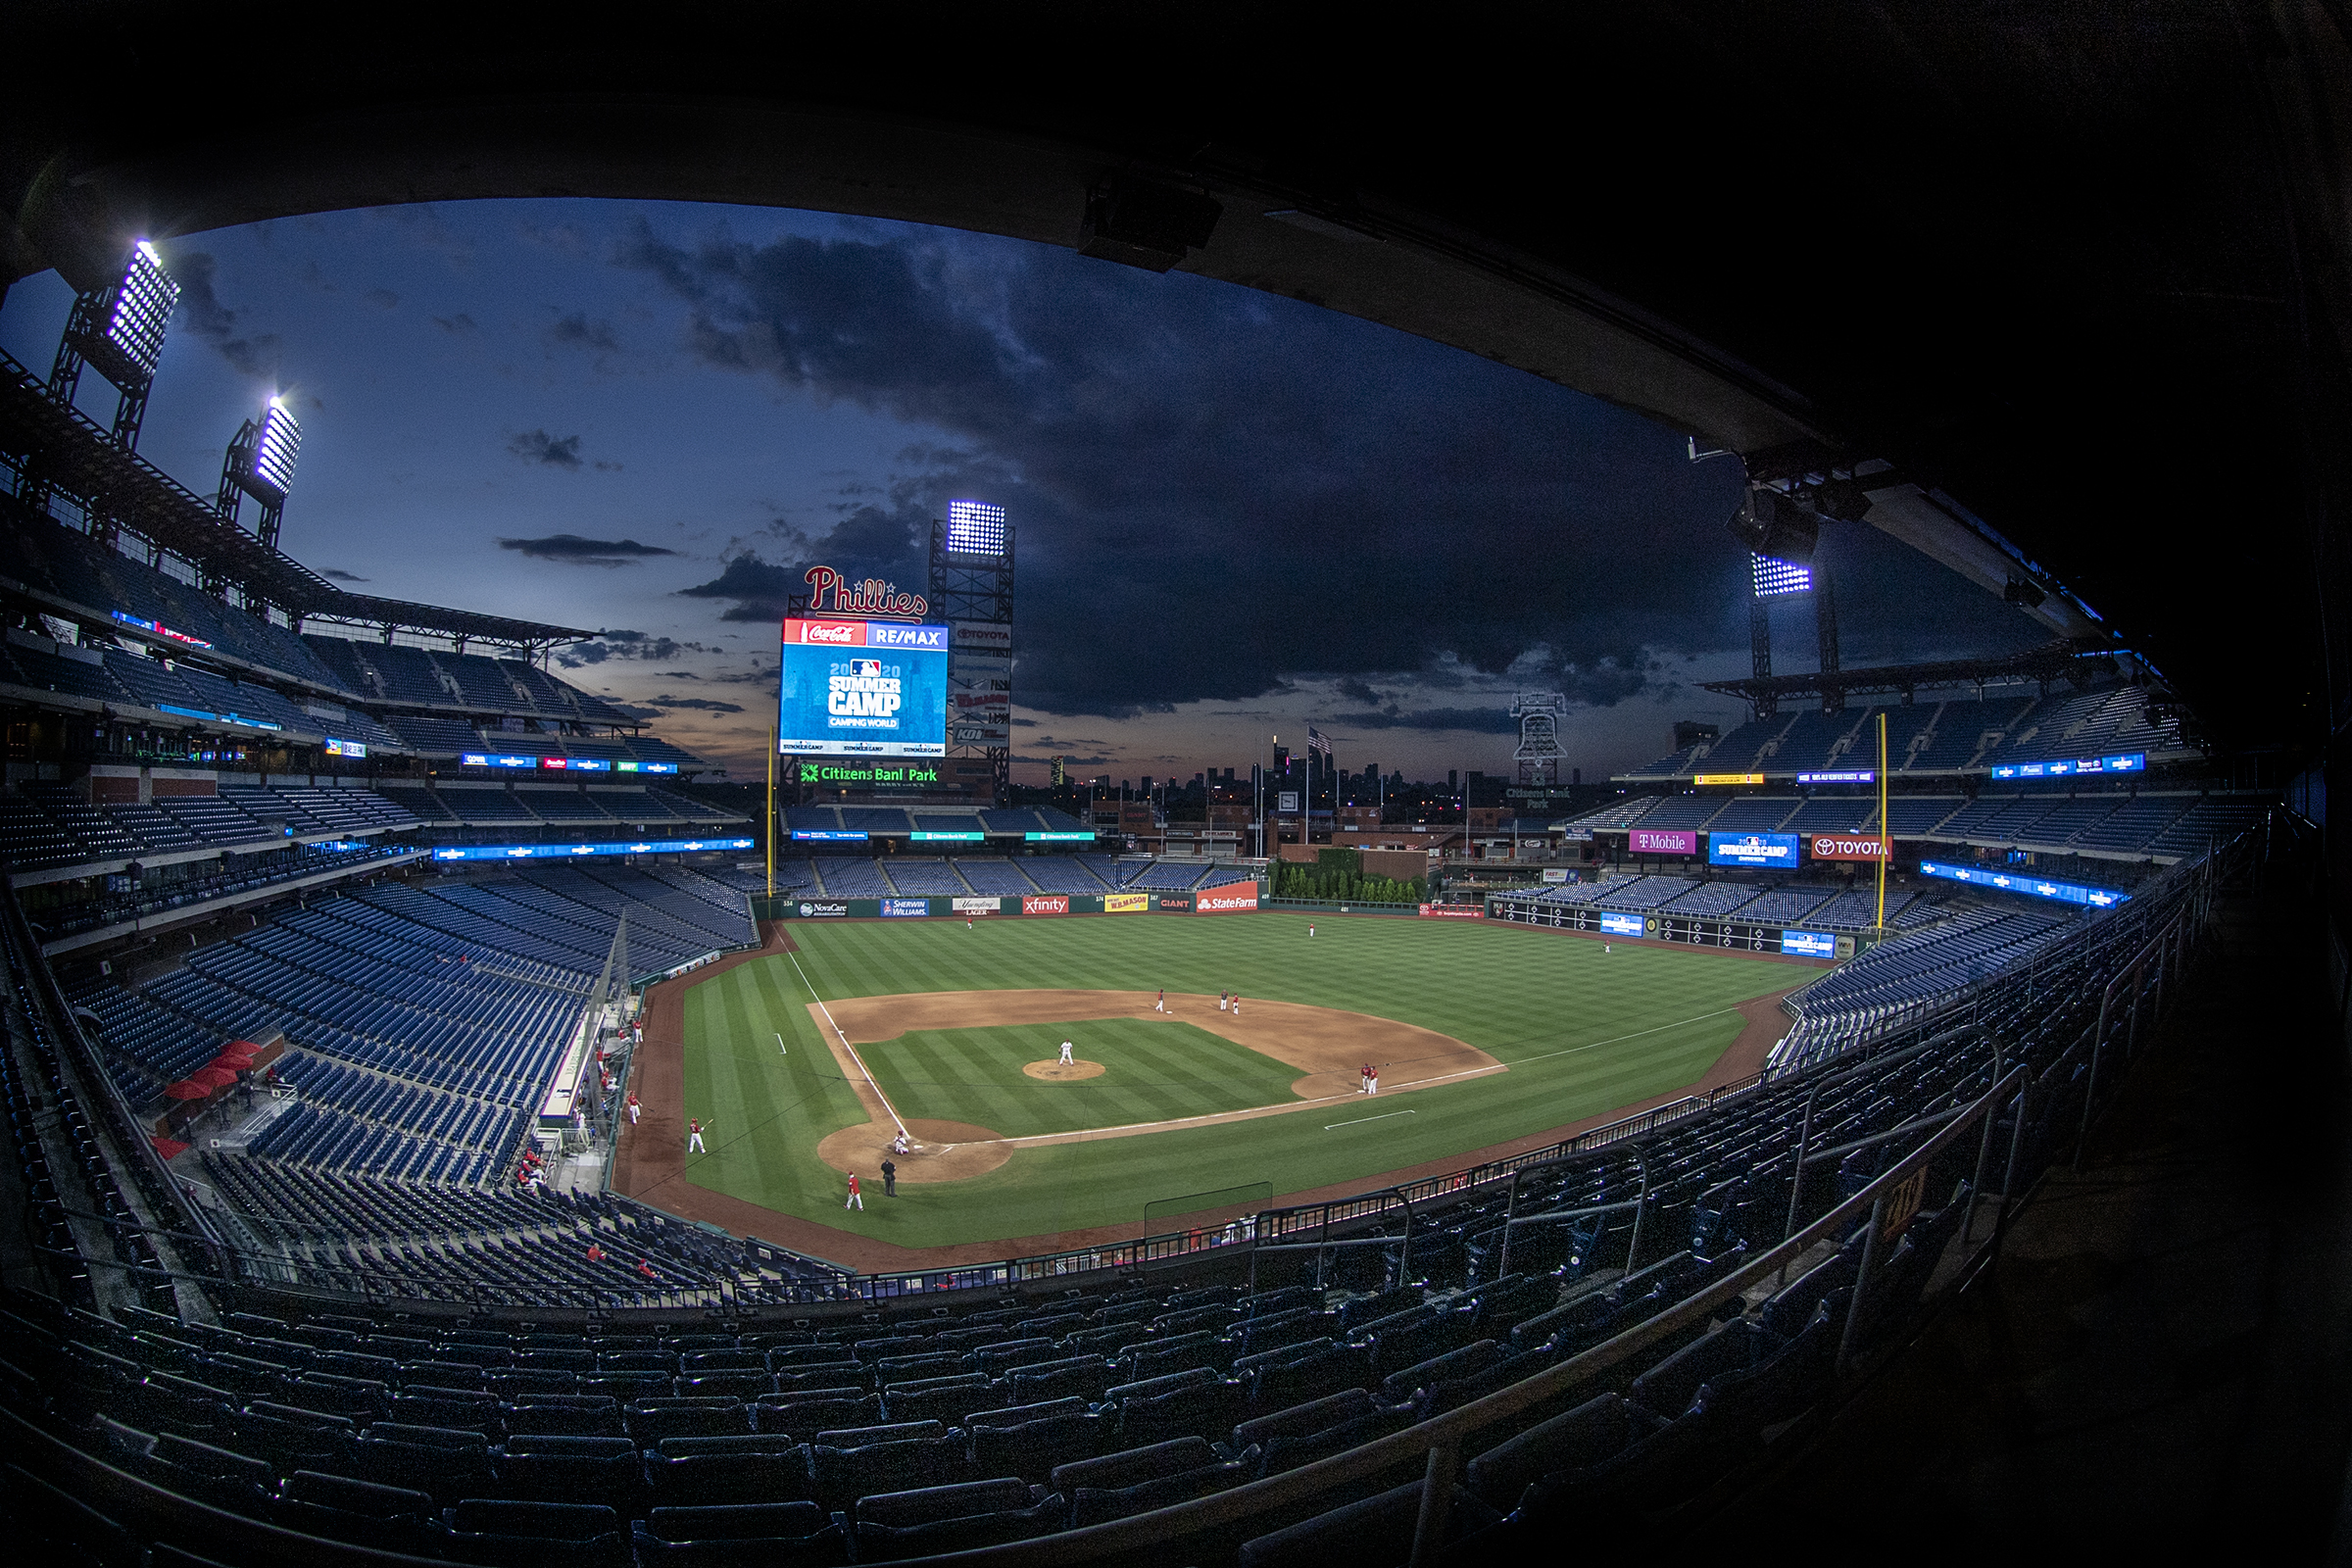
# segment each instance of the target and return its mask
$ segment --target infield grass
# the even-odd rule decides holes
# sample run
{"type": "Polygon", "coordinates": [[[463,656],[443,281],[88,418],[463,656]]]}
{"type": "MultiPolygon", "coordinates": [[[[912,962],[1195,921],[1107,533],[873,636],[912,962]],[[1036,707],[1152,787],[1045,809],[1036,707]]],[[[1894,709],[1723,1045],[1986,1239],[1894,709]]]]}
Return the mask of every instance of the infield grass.
{"type": "MultiPolygon", "coordinates": [[[[1141,1219],[1150,1201],[1263,1180],[1283,1195],[1438,1159],[1615,1109],[1695,1081],[1740,1032],[1738,1003],[1805,982],[1811,971],[1707,950],[1616,945],[1494,924],[1262,915],[1000,919],[791,923],[799,955],[759,958],[692,987],[686,1000],[685,1112],[711,1123],[710,1152],[687,1157],[686,1180],[756,1203],[912,1248],[1033,1236],[1141,1219]],[[1152,990],[1224,991],[1382,1016],[1446,1033],[1507,1063],[1509,1071],[1402,1095],[1263,1118],[1017,1151],[1003,1168],[967,1182],[901,1185],[898,1197],[842,1219],[842,1178],[814,1154],[824,1135],[866,1118],[808,1013],[809,1000],[915,992],[1048,989],[1152,990]]],[[[1133,1020],[1139,1053],[1184,1038],[1180,1060],[1138,1057],[1100,1080],[1054,1085],[1022,1077],[1020,1063],[1052,1057],[1076,1024],[928,1031],[869,1050],[868,1061],[903,1114],[978,1123],[1008,1137],[1200,1114],[1286,1100],[1297,1071],[1187,1025],[1133,1020]]],[[[1102,1061],[1118,1020],[1093,1020],[1082,1054],[1102,1061]]]]}
{"type": "Polygon", "coordinates": [[[1300,1070],[1179,1020],[1116,1018],[1070,1022],[909,1033],[860,1049],[860,1054],[892,1102],[905,1117],[956,1120],[985,1126],[1007,1138],[1185,1118],[1289,1101],[1300,1070]],[[1099,1078],[1057,1083],[1029,1078],[1022,1069],[1028,1062],[1054,1060],[1065,1038],[1082,1044],[1076,1055],[1106,1067],[1099,1078]]]}

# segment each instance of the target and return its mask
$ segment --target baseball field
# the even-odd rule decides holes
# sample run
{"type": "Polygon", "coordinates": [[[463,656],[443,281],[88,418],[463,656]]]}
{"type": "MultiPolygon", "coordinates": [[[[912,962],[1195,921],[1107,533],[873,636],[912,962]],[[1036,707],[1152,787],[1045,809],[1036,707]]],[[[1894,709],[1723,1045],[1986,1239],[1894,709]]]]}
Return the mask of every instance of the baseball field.
{"type": "MultiPolygon", "coordinates": [[[[1262,1186],[1277,1200],[1527,1138],[1693,1086],[1742,1038],[1780,1032],[1766,999],[1811,977],[1808,971],[1728,953],[1593,941],[1481,923],[1266,914],[1228,916],[791,922],[770,950],[677,986],[678,1071],[641,1073],[646,1115],[621,1144],[622,1190],[703,1218],[679,1184],[800,1222],[753,1226],[750,1211],[726,1202],[723,1223],[829,1255],[1019,1242],[1021,1250],[1182,1211],[1184,1198],[1262,1186]],[[704,1121],[706,1151],[675,1163],[690,1116],[704,1121]],[[889,1154],[898,1168],[897,1195],[886,1198],[877,1166],[889,1154]],[[864,1208],[844,1211],[848,1171],[864,1187],[864,1208]],[[1378,1067],[1378,1093],[1362,1092],[1363,1064],[1378,1067]],[[808,1222],[842,1233],[829,1251],[808,1222]]],[[[645,1054],[660,1059],[659,1024],[645,1054]]]]}

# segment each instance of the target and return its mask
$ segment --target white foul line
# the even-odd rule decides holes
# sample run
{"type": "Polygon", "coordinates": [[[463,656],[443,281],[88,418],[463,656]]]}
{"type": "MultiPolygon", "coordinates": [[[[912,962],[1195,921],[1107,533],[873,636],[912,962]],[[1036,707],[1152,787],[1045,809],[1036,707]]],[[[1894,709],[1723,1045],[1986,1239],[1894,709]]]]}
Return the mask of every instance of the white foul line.
{"type": "Polygon", "coordinates": [[[828,1024],[833,1027],[844,1048],[867,1079],[869,1085],[903,1136],[911,1136],[886,1096],[863,1061],[810,983],[798,962],[797,954],[788,951],[786,956],[791,958],[805,986],[809,990],[812,1000],[824,1014],[828,1024]]]}
{"type": "Polygon", "coordinates": [[[1333,1130],[1338,1127],[1362,1124],[1383,1119],[1390,1119],[1396,1116],[1415,1114],[1414,1110],[1409,1109],[1388,1113],[1374,1117],[1360,1118],[1334,1124],[1325,1124],[1324,1130],[1333,1130]]]}

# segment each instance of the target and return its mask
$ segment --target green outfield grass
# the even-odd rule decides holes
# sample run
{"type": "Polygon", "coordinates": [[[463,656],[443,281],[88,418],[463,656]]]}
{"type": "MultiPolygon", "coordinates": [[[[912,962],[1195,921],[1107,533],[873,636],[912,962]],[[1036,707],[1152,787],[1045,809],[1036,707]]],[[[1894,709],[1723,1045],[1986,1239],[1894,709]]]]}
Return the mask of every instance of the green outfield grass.
{"type": "MultiPolygon", "coordinates": [[[[962,921],[793,922],[799,957],[765,956],[692,987],[686,1003],[685,1111],[711,1123],[709,1154],[688,1156],[686,1180],[819,1223],[843,1224],[842,1178],[814,1155],[821,1138],[865,1118],[808,1014],[810,999],[929,991],[1061,988],[1238,993],[1379,1015],[1447,1033],[1510,1065],[1508,1072],[1356,1104],[1143,1136],[1020,1150],[1001,1170],[965,1183],[912,1185],[845,1221],[858,1232],[912,1248],[1029,1236],[1140,1219],[1150,1201],[1264,1180],[1278,1196],[1438,1159],[1617,1108],[1696,1080],[1740,1033],[1735,1004],[1804,982],[1809,971],[1702,949],[1615,946],[1506,926],[1268,913],[1211,918],[1160,916],[962,921]]],[[[904,1114],[981,1123],[1006,1136],[1167,1118],[1165,1106],[1200,1102],[1203,1112],[1285,1100],[1295,1071],[1185,1025],[1137,1020],[1139,1051],[1183,1035],[1183,1060],[1138,1060],[1088,1087],[1023,1079],[1019,1064],[1055,1054],[1060,1039],[1121,1040],[1112,1020],[1079,1025],[931,1031],[875,1049],[874,1070],[904,1114]]]]}
{"type": "Polygon", "coordinates": [[[911,1033],[860,1049],[860,1055],[903,1117],[956,1120],[983,1125],[1007,1138],[1200,1116],[1288,1101],[1299,1070],[1179,1020],[1125,1018],[911,1033]],[[1021,1069],[1029,1062],[1055,1059],[1062,1040],[1073,1040],[1078,1057],[1102,1064],[1106,1073],[1095,1079],[1056,1084],[1028,1077],[1021,1069]]]}

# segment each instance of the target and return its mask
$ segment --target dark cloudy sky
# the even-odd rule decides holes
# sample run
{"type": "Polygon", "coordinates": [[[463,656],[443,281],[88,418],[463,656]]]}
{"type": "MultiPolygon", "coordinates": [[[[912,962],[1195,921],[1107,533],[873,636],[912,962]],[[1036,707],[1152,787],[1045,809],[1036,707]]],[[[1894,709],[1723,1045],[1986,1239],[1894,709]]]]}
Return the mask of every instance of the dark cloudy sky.
{"type": "MultiPolygon", "coordinates": [[[[1677,717],[1736,720],[1739,707],[1691,684],[1746,672],[1743,557],[1725,530],[1739,476],[1728,460],[1692,465],[1679,434],[1518,371],[1315,308],[1180,274],[1156,276],[1023,242],[796,212],[596,202],[501,202],[347,213],[182,237],[160,247],[185,291],[144,429],[142,453],[209,496],[226,438],[275,386],[295,394],[306,439],[282,543],[302,561],[366,590],[612,632],[566,655],[568,678],[657,714],[656,729],[746,773],[757,770],[773,697],[774,626],[785,590],[818,561],[922,591],[928,524],[952,496],[999,502],[1020,531],[1015,778],[1041,781],[1050,755],[1117,778],[1241,766],[1314,721],[1352,769],[1373,759],[1411,777],[1508,768],[1514,690],[1564,690],[1577,705],[1565,745],[1589,779],[1661,755],[1677,717]]],[[[1830,537],[1847,664],[2020,648],[2039,639],[2034,624],[1872,531],[1848,527],[1830,537]]],[[[45,371],[70,300],[51,274],[17,284],[0,310],[0,348],[45,371]]],[[[1779,612],[1780,668],[1813,667],[1811,613],[1799,601],[1779,612]]]]}

